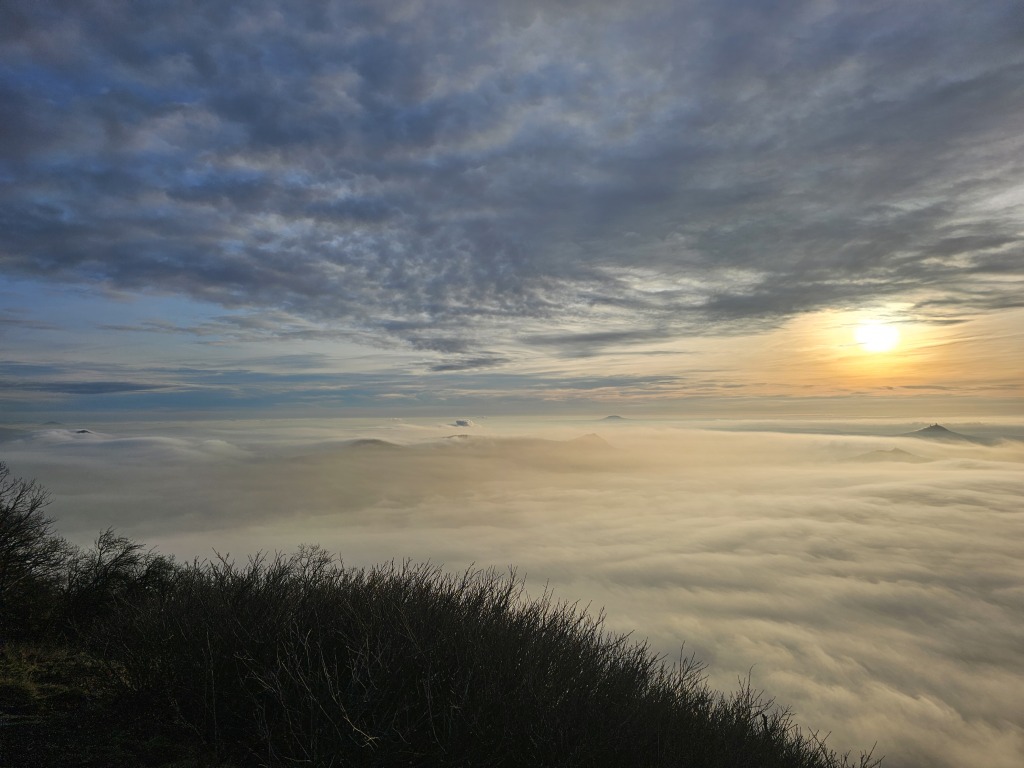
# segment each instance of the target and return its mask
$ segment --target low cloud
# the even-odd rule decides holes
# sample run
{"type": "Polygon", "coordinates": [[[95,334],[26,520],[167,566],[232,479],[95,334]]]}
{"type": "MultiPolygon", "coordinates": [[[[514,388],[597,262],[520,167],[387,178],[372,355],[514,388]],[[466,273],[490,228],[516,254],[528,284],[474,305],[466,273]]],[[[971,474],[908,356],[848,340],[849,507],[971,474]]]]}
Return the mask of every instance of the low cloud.
{"type": "Polygon", "coordinates": [[[795,709],[800,723],[831,735],[830,744],[841,749],[877,746],[890,767],[1017,766],[1024,752],[1024,725],[1018,704],[1024,666],[1024,585],[1020,579],[1024,443],[1008,439],[993,445],[949,444],[895,437],[905,426],[861,424],[859,428],[815,424],[816,434],[681,429],[652,423],[542,425],[491,419],[471,437],[451,438],[448,424],[388,421],[345,427],[323,421],[171,423],[125,431],[115,425],[26,430],[5,440],[4,457],[16,473],[34,476],[54,491],[61,530],[83,542],[108,525],[183,557],[292,548],[302,542],[320,542],[354,565],[408,557],[450,566],[516,564],[537,592],[550,583],[560,597],[606,608],[610,627],[649,637],[654,648],[674,657],[681,643],[709,663],[712,683],[727,689],[750,672],[753,682],[795,709]],[[864,464],[848,459],[894,447],[922,456],[927,462],[864,464]]]}

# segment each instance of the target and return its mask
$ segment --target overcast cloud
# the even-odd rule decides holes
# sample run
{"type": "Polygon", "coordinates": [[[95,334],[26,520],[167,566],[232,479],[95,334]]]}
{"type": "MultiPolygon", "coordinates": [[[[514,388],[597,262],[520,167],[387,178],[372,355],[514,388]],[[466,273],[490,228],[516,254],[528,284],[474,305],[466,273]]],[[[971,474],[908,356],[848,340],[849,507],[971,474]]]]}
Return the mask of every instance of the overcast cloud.
{"type": "Polygon", "coordinates": [[[241,558],[258,549],[292,549],[302,542],[319,542],[356,566],[406,557],[443,563],[449,568],[517,565],[536,594],[548,582],[558,597],[607,608],[609,627],[650,638],[655,649],[675,657],[681,643],[708,663],[713,684],[730,689],[751,670],[752,682],[795,709],[800,724],[831,734],[834,748],[876,748],[889,768],[1016,768],[1024,755],[1024,597],[1023,441],[991,436],[991,445],[953,444],[889,437],[908,428],[893,424],[810,425],[818,434],[686,430],[634,422],[546,425],[484,420],[470,430],[444,422],[234,422],[94,428],[56,426],[1,434],[4,458],[16,473],[34,476],[53,491],[60,530],[83,544],[108,525],[183,558],[212,556],[212,549],[241,558]],[[925,461],[857,460],[897,446],[925,461]],[[874,433],[842,436],[836,430],[874,433]]]}
{"type": "MultiPolygon", "coordinates": [[[[908,301],[917,316],[941,321],[1021,304],[1021,180],[1024,176],[1024,21],[1019,2],[701,2],[577,3],[373,2],[144,3],[9,1],[0,4],[0,271],[10,276],[190,297],[240,314],[274,312],[271,325],[249,324],[249,332],[339,335],[444,353],[443,371],[502,365],[522,345],[571,355],[722,328],[758,328],[813,309],[908,301]]],[[[169,324],[140,330],[202,333],[210,327],[169,324]]]]}

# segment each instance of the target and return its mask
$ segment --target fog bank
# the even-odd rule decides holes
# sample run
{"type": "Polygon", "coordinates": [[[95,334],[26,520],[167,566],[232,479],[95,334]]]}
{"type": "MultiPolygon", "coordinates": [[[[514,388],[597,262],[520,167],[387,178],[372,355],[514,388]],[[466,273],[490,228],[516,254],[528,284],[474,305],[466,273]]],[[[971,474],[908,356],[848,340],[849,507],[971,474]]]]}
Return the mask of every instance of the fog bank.
{"type": "Polygon", "coordinates": [[[303,542],[320,543],[354,566],[408,558],[460,567],[516,564],[536,593],[548,583],[559,597],[606,609],[611,629],[633,631],[673,658],[682,644],[708,663],[712,684],[727,689],[746,676],[795,711],[797,721],[822,733],[836,749],[876,748],[889,767],[981,765],[1010,768],[1024,759],[1024,472],[1024,442],[993,439],[988,446],[893,437],[883,426],[864,428],[865,434],[793,433],[685,428],[673,424],[580,422],[540,423],[459,419],[454,421],[223,422],[73,427],[61,425],[3,432],[0,456],[16,474],[36,478],[54,493],[52,512],[62,533],[83,544],[108,526],[182,558],[291,549],[303,542]]]}

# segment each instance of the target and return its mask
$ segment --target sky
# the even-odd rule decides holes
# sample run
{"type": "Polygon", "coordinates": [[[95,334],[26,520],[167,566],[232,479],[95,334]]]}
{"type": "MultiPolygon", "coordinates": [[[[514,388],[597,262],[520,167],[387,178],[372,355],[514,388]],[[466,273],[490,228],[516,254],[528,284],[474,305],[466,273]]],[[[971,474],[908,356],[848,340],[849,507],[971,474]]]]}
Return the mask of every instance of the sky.
{"type": "Polygon", "coordinates": [[[1024,762],[1024,516],[1024,11],[1019,0],[806,0],[284,1],[0,0],[0,461],[51,490],[58,531],[83,547],[108,526],[182,560],[322,544],[353,566],[409,558],[454,568],[517,566],[531,589],[606,610],[610,629],[632,632],[672,659],[684,645],[707,663],[711,684],[729,690],[747,676],[840,750],[877,748],[888,768],[1015,768],[1024,762]],[[937,422],[979,440],[945,443],[900,436],[937,422]]]}
{"type": "Polygon", "coordinates": [[[0,404],[9,421],[81,414],[303,415],[412,413],[613,412],[716,415],[770,411],[795,415],[996,416],[1021,412],[1024,348],[1024,15],[1017,0],[908,2],[746,1],[530,2],[135,2],[8,0],[0,5],[0,404]],[[864,350],[857,330],[870,321],[897,329],[900,343],[886,352],[864,350]]]}

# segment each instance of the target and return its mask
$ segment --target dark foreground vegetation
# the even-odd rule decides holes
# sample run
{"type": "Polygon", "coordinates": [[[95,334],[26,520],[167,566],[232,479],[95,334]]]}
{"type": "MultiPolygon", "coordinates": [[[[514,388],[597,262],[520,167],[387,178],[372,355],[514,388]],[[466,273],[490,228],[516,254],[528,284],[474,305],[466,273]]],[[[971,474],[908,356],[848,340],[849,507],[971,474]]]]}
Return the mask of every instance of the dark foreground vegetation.
{"type": "MultiPolygon", "coordinates": [[[[546,594],[531,601],[516,573],[473,570],[452,576],[431,565],[389,564],[369,569],[346,568],[326,551],[310,546],[289,557],[256,555],[242,565],[223,559],[182,564],[107,531],[85,552],[54,535],[43,489],[15,478],[0,463],[0,766],[612,766],[834,767],[852,763],[791,723],[789,715],[746,685],[728,697],[710,690],[693,658],[669,666],[642,643],[603,631],[602,620],[546,594]]],[[[863,754],[855,764],[865,767],[879,762],[863,754]]]]}

